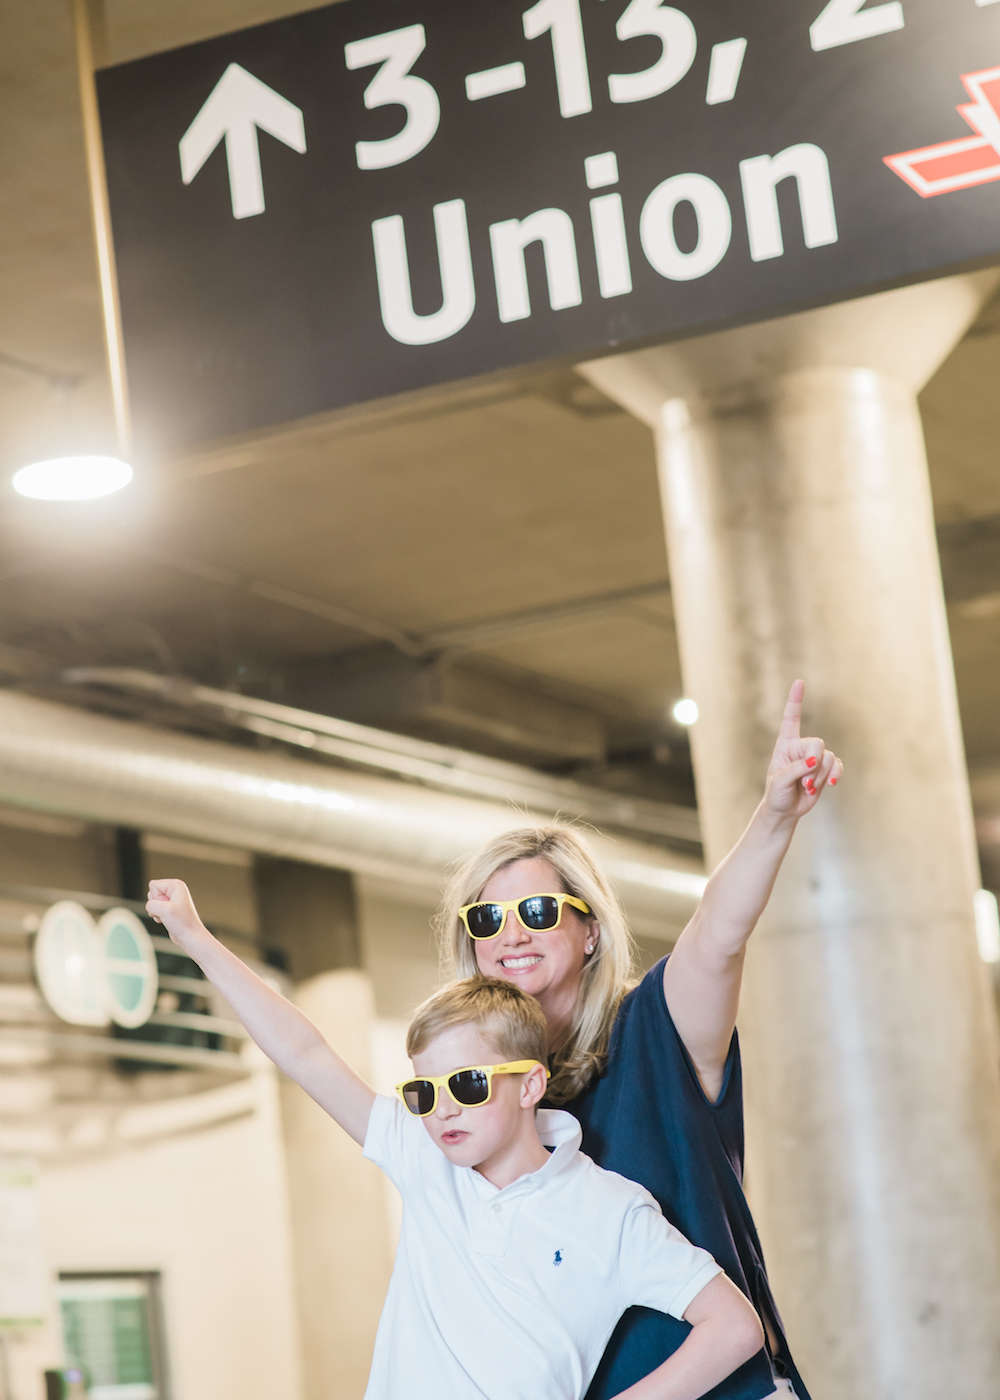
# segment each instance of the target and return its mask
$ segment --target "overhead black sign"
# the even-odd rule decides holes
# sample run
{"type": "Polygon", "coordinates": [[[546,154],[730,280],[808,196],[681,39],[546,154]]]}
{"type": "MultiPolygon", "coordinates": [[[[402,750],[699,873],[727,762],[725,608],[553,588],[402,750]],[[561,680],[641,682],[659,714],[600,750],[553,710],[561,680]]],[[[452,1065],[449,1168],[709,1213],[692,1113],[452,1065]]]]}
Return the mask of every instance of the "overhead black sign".
{"type": "Polygon", "coordinates": [[[1000,4],[995,0],[682,0],[681,7],[641,0],[353,0],[100,72],[98,81],[131,392],[140,441],[158,450],[510,366],[672,336],[835,299],[1000,254],[1000,4]]]}

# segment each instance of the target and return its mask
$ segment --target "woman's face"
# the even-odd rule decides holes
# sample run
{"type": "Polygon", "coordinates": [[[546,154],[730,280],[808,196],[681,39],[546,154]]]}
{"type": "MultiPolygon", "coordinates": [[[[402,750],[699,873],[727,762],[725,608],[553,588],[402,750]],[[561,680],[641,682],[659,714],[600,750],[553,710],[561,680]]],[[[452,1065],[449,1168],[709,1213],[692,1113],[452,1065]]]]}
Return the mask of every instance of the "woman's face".
{"type": "MultiPolygon", "coordinates": [[[[537,999],[548,1017],[564,1021],[575,1004],[588,951],[596,944],[597,931],[593,923],[564,903],[559,925],[551,930],[535,931],[523,928],[513,910],[508,910],[503,928],[497,938],[475,942],[475,952],[481,974],[510,980],[537,999]]],[[[547,860],[541,857],[518,860],[496,872],[485,885],[479,897],[481,901],[519,900],[535,894],[564,892],[563,883],[547,860]]]]}

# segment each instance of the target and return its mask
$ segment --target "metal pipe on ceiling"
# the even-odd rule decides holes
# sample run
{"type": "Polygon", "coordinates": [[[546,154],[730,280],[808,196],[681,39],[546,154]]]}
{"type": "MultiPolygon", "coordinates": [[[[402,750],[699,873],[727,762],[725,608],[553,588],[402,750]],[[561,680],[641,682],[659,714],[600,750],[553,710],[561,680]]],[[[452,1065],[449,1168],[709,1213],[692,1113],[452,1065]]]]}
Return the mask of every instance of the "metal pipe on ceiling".
{"type": "MultiPolygon", "coordinates": [[[[443,792],[368,773],[322,766],[293,757],[259,752],[109,718],[7,691],[0,693],[0,801],[88,820],[186,836],[439,889],[449,864],[498,833],[525,822],[524,811],[507,802],[443,792]]],[[[639,932],[671,936],[689,917],[705,885],[700,861],[631,839],[596,833],[592,839],[639,932]]]]}
{"type": "Polygon", "coordinates": [[[694,809],[614,792],[507,761],[258,698],[132,668],[114,667],[79,667],[63,673],[62,679],[70,684],[92,686],[149,696],[180,708],[221,713],[229,724],[331,759],[453,793],[522,806],[539,814],[586,820],[596,826],[627,830],[630,834],[699,846],[701,838],[698,814],[694,809]]]}

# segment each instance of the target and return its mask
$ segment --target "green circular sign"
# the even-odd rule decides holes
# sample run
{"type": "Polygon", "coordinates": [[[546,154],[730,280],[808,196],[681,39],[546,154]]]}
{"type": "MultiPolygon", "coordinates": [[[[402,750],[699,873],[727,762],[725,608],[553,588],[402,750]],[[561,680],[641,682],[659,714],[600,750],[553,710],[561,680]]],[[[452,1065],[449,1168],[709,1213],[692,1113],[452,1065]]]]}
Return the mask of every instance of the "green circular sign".
{"type": "Polygon", "coordinates": [[[106,986],[107,1006],[111,1019],[123,1028],[136,1028],[146,1022],[156,1003],[158,984],[156,957],[148,932],[136,915],[121,907],[106,912],[99,921],[97,928],[102,944],[104,978],[106,986]]]}
{"type": "Polygon", "coordinates": [[[99,1027],[107,1026],[110,1020],[105,979],[102,968],[103,956],[98,928],[89,912],[78,903],[69,900],[56,903],[47,910],[42,918],[35,941],[33,956],[37,978],[44,997],[57,1016],[70,1024],[99,1027]]]}

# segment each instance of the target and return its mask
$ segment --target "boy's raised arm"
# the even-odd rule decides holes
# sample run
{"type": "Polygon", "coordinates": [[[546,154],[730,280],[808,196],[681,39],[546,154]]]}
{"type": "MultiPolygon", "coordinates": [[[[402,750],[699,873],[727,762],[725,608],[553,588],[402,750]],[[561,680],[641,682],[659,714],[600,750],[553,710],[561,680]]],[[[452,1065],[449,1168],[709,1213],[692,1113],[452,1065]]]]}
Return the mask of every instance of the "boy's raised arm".
{"type": "Polygon", "coordinates": [[[717,1275],[698,1293],[684,1313],[684,1320],[692,1324],[692,1330],[679,1348],[654,1371],[618,1395],[614,1400],[697,1400],[759,1351],[764,1343],[764,1333],[758,1314],[743,1294],[724,1273],[717,1275]]]}
{"type": "Polygon", "coordinates": [[[363,1145],[376,1093],[336,1053],[308,1017],[266,983],[210,933],[200,919],[187,886],[178,879],[150,881],[147,913],[166,928],[172,940],[194,959],[230,1005],[256,1044],[288,1077],[294,1080],[359,1143],[363,1145]]]}

